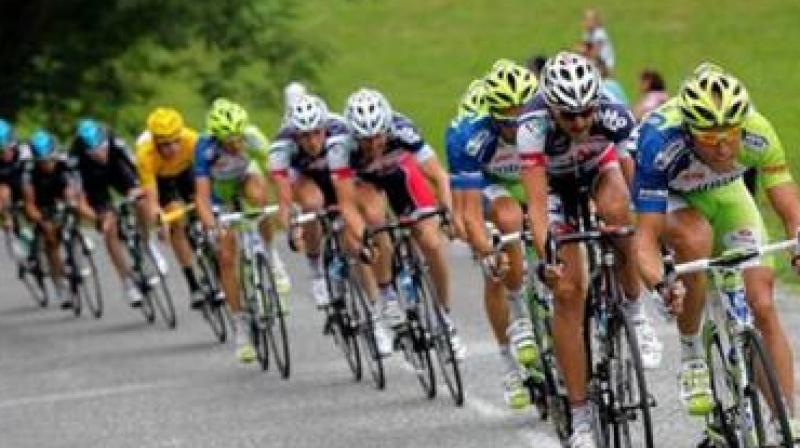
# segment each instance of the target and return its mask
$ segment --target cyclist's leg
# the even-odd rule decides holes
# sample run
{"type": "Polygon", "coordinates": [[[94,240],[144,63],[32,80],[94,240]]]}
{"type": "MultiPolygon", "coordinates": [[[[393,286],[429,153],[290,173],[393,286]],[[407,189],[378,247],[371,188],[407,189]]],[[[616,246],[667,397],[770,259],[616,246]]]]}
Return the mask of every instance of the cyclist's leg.
{"type": "Polygon", "coordinates": [[[240,299],[239,266],[239,258],[238,243],[236,237],[236,231],[229,228],[221,229],[217,242],[218,246],[218,261],[220,273],[220,281],[223,292],[225,295],[230,311],[235,315],[242,314],[242,305],[240,299]]]}
{"type": "Polygon", "coordinates": [[[11,214],[11,210],[13,203],[12,190],[8,184],[2,183],[4,184],[0,184],[0,218],[3,222],[3,226],[6,231],[11,231],[13,222],[11,214]]]}
{"type": "MultiPolygon", "coordinates": [[[[748,301],[754,316],[756,326],[761,333],[768,351],[773,360],[777,376],[791,413],[794,408],[794,366],[792,349],[776,309],[774,299],[774,273],[769,259],[744,271],[743,274],[748,301]]],[[[716,208],[711,218],[715,234],[715,246],[718,251],[762,245],[767,242],[768,236],[761,215],[753,198],[748,192],[743,182],[734,182],[718,189],[714,196],[716,208]]]]}
{"type": "MultiPolygon", "coordinates": [[[[166,179],[157,179],[156,189],[148,188],[147,192],[154,192],[156,197],[148,197],[147,202],[149,206],[148,214],[154,221],[161,209],[168,212],[179,208],[183,204],[189,203],[193,200],[194,180],[190,169],[174,178],[166,179]]],[[[186,225],[186,218],[182,218],[168,224],[167,229],[172,249],[180,265],[190,292],[190,302],[192,308],[197,308],[202,305],[204,298],[193,268],[193,261],[194,257],[191,246],[187,238],[186,225]]]]}
{"type": "MultiPolygon", "coordinates": [[[[323,307],[329,304],[330,299],[323,275],[321,260],[321,248],[322,230],[319,222],[313,221],[303,225],[303,236],[305,253],[311,275],[311,294],[318,307],[323,307]]],[[[322,191],[314,181],[307,177],[300,175],[292,182],[293,200],[298,203],[304,212],[318,212],[323,210],[326,201],[322,191]]]]}
{"type": "MultiPolygon", "coordinates": [[[[373,278],[366,282],[374,281],[378,294],[371,297],[380,297],[383,301],[383,309],[382,316],[385,322],[390,326],[394,325],[402,321],[404,317],[398,303],[396,294],[392,285],[392,248],[389,236],[385,234],[381,234],[376,237],[375,242],[377,246],[375,252],[375,259],[371,265],[372,275],[365,276],[373,278]]],[[[387,202],[383,193],[374,186],[365,182],[356,183],[358,206],[368,227],[375,227],[386,224],[387,202]]]]}

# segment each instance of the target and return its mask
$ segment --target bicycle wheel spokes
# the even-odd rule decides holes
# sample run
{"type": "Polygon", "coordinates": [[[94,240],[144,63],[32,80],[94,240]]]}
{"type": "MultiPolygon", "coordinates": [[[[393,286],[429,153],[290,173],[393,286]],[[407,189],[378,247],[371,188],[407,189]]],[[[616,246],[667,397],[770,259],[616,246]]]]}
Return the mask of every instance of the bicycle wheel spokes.
{"type": "Polygon", "coordinates": [[[153,254],[149,248],[144,249],[145,255],[142,260],[142,272],[145,283],[144,288],[145,295],[149,295],[160,315],[170,329],[176,328],[177,320],[173,302],[164,274],[159,270],[153,254]]]}
{"type": "Polygon", "coordinates": [[[651,399],[648,392],[636,335],[632,324],[627,316],[621,311],[617,311],[615,316],[619,324],[614,335],[614,356],[610,368],[612,376],[611,386],[615,395],[612,408],[615,415],[611,418],[615,425],[615,441],[620,441],[616,446],[627,447],[653,447],[653,442],[651,412],[651,399]]]}
{"type": "Polygon", "coordinates": [[[401,335],[401,343],[406,359],[411,365],[424,392],[426,397],[430,399],[434,398],[436,394],[435,372],[431,360],[430,320],[426,317],[427,313],[422,307],[418,306],[414,312],[408,313],[407,320],[408,327],[401,331],[406,333],[401,335]]]}
{"type": "Polygon", "coordinates": [[[749,399],[749,403],[752,413],[752,422],[756,437],[758,447],[771,446],[794,446],[785,400],[779,384],[771,357],[765,348],[761,337],[753,330],[747,330],[741,335],[746,361],[748,382],[750,386],[745,389],[745,394],[749,399]]]}
{"type": "Polygon", "coordinates": [[[224,312],[224,304],[218,303],[217,299],[220,289],[217,279],[213,261],[203,254],[197,257],[197,262],[199,269],[199,276],[198,281],[200,286],[204,293],[205,299],[204,303],[201,309],[203,316],[208,323],[217,340],[221,343],[226,342],[227,334],[224,312]]]}
{"type": "Polygon", "coordinates": [[[364,351],[364,357],[374,383],[377,389],[381,390],[385,388],[385,376],[382,356],[378,349],[374,331],[375,322],[373,318],[369,303],[359,281],[355,277],[352,271],[346,284],[348,300],[359,310],[358,317],[353,323],[356,332],[361,341],[360,345],[364,351]]]}
{"type": "Polygon", "coordinates": [[[347,363],[356,381],[360,381],[362,374],[362,369],[357,336],[357,332],[355,328],[359,316],[357,307],[353,302],[342,297],[342,293],[345,289],[344,280],[331,278],[330,271],[330,265],[334,259],[330,252],[330,244],[326,242],[324,248],[325,253],[323,265],[325,274],[324,279],[331,303],[326,308],[326,332],[330,332],[334,339],[334,342],[344,355],[347,363]]]}
{"type": "Polygon", "coordinates": [[[274,355],[275,361],[282,378],[287,379],[290,374],[290,352],[288,334],[285,319],[285,315],[275,283],[270,262],[265,254],[259,254],[256,259],[257,267],[261,281],[260,296],[266,324],[267,339],[274,355]]]}
{"type": "Polygon", "coordinates": [[[76,315],[80,313],[81,303],[85,302],[88,308],[92,313],[95,318],[101,318],[103,310],[103,302],[101,286],[99,277],[92,253],[92,249],[89,248],[80,232],[76,231],[70,240],[69,247],[72,263],[70,275],[75,288],[73,300],[76,315]]]}

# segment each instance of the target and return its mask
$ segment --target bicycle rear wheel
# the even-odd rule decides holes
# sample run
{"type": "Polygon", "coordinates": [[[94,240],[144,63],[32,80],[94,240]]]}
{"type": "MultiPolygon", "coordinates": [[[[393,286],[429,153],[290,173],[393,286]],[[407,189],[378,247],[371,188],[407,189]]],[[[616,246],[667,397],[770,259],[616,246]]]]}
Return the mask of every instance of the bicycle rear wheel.
{"type": "Polygon", "coordinates": [[[85,238],[80,231],[75,230],[69,241],[67,250],[70,251],[70,258],[72,263],[70,275],[75,286],[73,301],[73,305],[75,309],[75,314],[79,315],[81,311],[81,303],[85,302],[87,307],[95,318],[101,318],[103,311],[103,301],[101,285],[96,265],[93,259],[92,250],[87,244],[85,238]]]}
{"type": "Polygon", "coordinates": [[[198,283],[205,296],[205,300],[201,310],[203,316],[208,323],[214,335],[220,343],[224,343],[227,337],[227,333],[225,319],[223,312],[224,304],[217,300],[220,292],[220,288],[216,273],[217,273],[216,264],[213,259],[204,252],[197,257],[197,264],[199,268],[199,274],[198,283]]]}
{"type": "Polygon", "coordinates": [[[448,324],[443,312],[434,299],[435,295],[433,285],[427,271],[422,271],[419,276],[420,278],[418,292],[422,298],[420,302],[426,306],[426,315],[430,316],[429,321],[433,321],[430,331],[431,345],[434,350],[441,374],[451,396],[457,406],[463,406],[465,397],[459,362],[454,351],[448,324]]]}
{"type": "Polygon", "coordinates": [[[790,447],[794,445],[786,407],[786,403],[779,384],[771,357],[764,347],[763,341],[760,336],[755,330],[747,329],[741,335],[745,354],[748,383],[757,387],[747,387],[744,392],[749,398],[753,414],[753,423],[759,447],[772,446],[790,447]],[[768,424],[775,423],[774,432],[775,440],[771,440],[768,424]]]}
{"type": "Polygon", "coordinates": [[[290,349],[287,329],[285,319],[285,315],[275,283],[274,276],[269,258],[263,254],[257,254],[256,259],[256,265],[261,281],[261,296],[266,326],[267,338],[273,353],[277,367],[283,379],[287,379],[290,375],[290,349]]]}
{"type": "Polygon", "coordinates": [[[159,269],[152,251],[147,247],[143,258],[141,267],[145,283],[144,285],[145,295],[149,295],[160,315],[170,329],[175,329],[177,324],[177,320],[173,302],[169,288],[166,282],[165,276],[159,269]]]}
{"type": "Polygon", "coordinates": [[[363,360],[365,360],[376,388],[382,391],[385,387],[385,375],[383,363],[383,359],[378,349],[374,331],[374,327],[375,323],[370,306],[360,282],[355,276],[357,275],[351,268],[346,285],[347,291],[348,301],[352,303],[352,307],[358,311],[357,318],[353,323],[356,332],[361,341],[360,345],[364,352],[363,360]]]}
{"type": "Polygon", "coordinates": [[[616,334],[612,334],[613,356],[610,369],[611,377],[611,387],[614,392],[613,416],[614,432],[614,446],[627,448],[636,447],[653,448],[653,437],[650,396],[648,391],[636,334],[631,321],[618,307],[615,311],[615,317],[618,327],[612,330],[616,334]]]}

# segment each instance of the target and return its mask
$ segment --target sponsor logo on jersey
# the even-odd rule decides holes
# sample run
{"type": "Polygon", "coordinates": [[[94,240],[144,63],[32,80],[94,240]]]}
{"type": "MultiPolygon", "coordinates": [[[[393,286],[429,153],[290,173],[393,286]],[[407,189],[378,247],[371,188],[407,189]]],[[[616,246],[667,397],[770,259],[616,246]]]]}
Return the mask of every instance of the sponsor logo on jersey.
{"type": "Polygon", "coordinates": [[[664,149],[657,154],[654,161],[655,168],[662,171],[667,169],[683,151],[687,147],[683,138],[678,138],[666,144],[664,149]]]}
{"type": "Polygon", "coordinates": [[[757,151],[763,151],[767,149],[769,141],[764,136],[744,131],[743,134],[743,140],[746,146],[757,151]]]}
{"type": "Polygon", "coordinates": [[[664,189],[646,189],[642,188],[638,190],[638,197],[642,199],[666,199],[668,196],[668,191],[664,189]]]}
{"type": "Polygon", "coordinates": [[[627,116],[620,114],[617,110],[609,108],[599,110],[598,116],[604,127],[613,132],[615,132],[625,127],[629,124],[629,120],[627,116]]]}
{"type": "Polygon", "coordinates": [[[482,130],[470,138],[466,145],[465,150],[468,155],[472,157],[476,157],[482,150],[486,145],[491,137],[491,133],[487,130],[482,130]]]}
{"type": "Polygon", "coordinates": [[[746,228],[726,233],[723,238],[724,245],[729,248],[754,247],[758,245],[758,235],[751,229],[746,228]]]}
{"type": "Polygon", "coordinates": [[[402,141],[407,144],[414,144],[418,143],[421,139],[418,133],[410,126],[400,126],[394,130],[394,136],[402,141]]]}

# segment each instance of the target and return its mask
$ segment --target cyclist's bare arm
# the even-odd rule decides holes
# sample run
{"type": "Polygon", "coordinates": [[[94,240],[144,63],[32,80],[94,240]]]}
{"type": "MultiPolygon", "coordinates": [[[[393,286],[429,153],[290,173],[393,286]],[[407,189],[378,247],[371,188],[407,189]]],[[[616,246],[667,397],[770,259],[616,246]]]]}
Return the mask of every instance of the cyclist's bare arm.
{"type": "Polygon", "coordinates": [[[474,252],[480,256],[484,256],[492,252],[493,249],[491,243],[488,239],[485,232],[481,191],[477,189],[470,189],[462,192],[463,196],[463,206],[464,224],[468,240],[474,252]]]}
{"type": "Polygon", "coordinates": [[[292,189],[290,180],[285,174],[273,173],[271,176],[273,181],[277,188],[277,195],[279,207],[279,219],[282,227],[289,228],[289,219],[292,202],[292,189]]]}
{"type": "Polygon", "coordinates": [[[334,175],[332,181],[341,213],[347,227],[353,236],[359,238],[364,234],[365,224],[363,219],[358,209],[355,182],[352,176],[345,177],[341,177],[334,175]]]}
{"type": "Polygon", "coordinates": [[[774,209],[781,219],[785,229],[787,237],[793,238],[800,227],[800,193],[794,181],[775,185],[767,190],[767,195],[774,209]]]}
{"type": "Polygon", "coordinates": [[[436,157],[431,157],[420,164],[422,172],[431,182],[435,184],[437,197],[440,204],[448,210],[452,211],[453,208],[449,177],[447,173],[443,168],[436,157]]]}
{"type": "Polygon", "coordinates": [[[24,202],[24,206],[25,212],[28,218],[31,222],[35,223],[40,224],[43,218],[43,216],[41,212],[36,204],[34,188],[30,185],[25,185],[23,190],[24,202]]]}
{"type": "Polygon", "coordinates": [[[209,177],[198,176],[195,180],[195,205],[200,221],[206,229],[214,228],[215,220],[211,207],[211,183],[209,177]]]}
{"type": "Polygon", "coordinates": [[[528,211],[530,222],[530,226],[533,238],[534,248],[540,258],[544,257],[547,234],[549,226],[548,223],[548,211],[547,209],[548,199],[547,175],[545,166],[527,166],[522,168],[520,175],[521,182],[525,190],[529,205],[528,211]]]}
{"type": "Polygon", "coordinates": [[[640,213],[638,216],[636,236],[637,251],[639,255],[640,273],[647,287],[651,289],[658,283],[663,280],[663,274],[664,270],[659,242],[665,226],[665,217],[664,213],[640,213]]]}
{"type": "Polygon", "coordinates": [[[465,193],[459,190],[452,190],[453,205],[452,214],[453,223],[456,234],[457,237],[467,242],[469,242],[465,227],[464,207],[465,193]]]}

